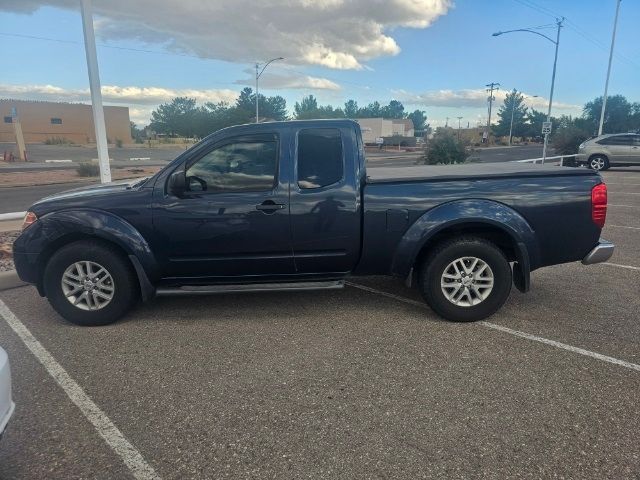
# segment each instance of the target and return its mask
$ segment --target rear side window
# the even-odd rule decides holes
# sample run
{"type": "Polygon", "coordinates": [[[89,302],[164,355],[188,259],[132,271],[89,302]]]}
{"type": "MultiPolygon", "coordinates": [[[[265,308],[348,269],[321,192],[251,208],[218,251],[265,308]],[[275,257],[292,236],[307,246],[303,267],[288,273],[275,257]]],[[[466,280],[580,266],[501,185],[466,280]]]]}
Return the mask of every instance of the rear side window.
{"type": "Polygon", "coordinates": [[[632,145],[633,140],[631,135],[617,135],[619,136],[614,136],[603,139],[596,143],[604,145],[632,145]]]}
{"type": "Polygon", "coordinates": [[[319,188],[339,182],[343,178],[344,170],[341,131],[332,128],[302,129],[298,134],[298,150],[297,154],[298,184],[301,189],[308,189],[319,188]]]}

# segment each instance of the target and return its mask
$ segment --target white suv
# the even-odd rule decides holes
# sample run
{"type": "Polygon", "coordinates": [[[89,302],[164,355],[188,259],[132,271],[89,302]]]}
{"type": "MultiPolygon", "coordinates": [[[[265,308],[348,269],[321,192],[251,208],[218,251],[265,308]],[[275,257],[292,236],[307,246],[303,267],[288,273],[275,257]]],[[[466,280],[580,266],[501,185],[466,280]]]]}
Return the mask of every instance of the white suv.
{"type": "Polygon", "coordinates": [[[2,436],[15,408],[15,404],[12,400],[11,377],[9,362],[6,352],[0,347],[0,438],[2,436]]]}
{"type": "Polygon", "coordinates": [[[640,165],[640,134],[627,133],[625,134],[612,134],[602,135],[586,141],[579,146],[579,152],[576,158],[577,165],[585,164],[590,168],[597,170],[605,170],[614,165],[628,166],[631,165],[640,165]]]}

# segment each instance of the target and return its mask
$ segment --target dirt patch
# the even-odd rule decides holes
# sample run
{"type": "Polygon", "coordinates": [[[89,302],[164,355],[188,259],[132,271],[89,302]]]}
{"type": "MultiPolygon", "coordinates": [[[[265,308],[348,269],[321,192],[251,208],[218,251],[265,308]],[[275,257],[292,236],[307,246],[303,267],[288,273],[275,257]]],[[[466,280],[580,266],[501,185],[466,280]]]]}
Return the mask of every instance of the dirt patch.
{"type": "Polygon", "coordinates": [[[7,232],[0,232],[0,271],[4,271],[13,270],[14,266],[12,252],[12,245],[16,238],[20,235],[21,231],[9,231],[7,232]]]}
{"type": "MultiPolygon", "coordinates": [[[[56,170],[28,172],[3,172],[0,176],[0,187],[12,187],[55,184],[61,183],[96,182],[98,177],[79,177],[75,169],[67,170],[56,170]]],[[[111,170],[113,180],[143,177],[155,174],[161,167],[158,166],[154,167],[138,167],[116,168],[111,170]]]]}

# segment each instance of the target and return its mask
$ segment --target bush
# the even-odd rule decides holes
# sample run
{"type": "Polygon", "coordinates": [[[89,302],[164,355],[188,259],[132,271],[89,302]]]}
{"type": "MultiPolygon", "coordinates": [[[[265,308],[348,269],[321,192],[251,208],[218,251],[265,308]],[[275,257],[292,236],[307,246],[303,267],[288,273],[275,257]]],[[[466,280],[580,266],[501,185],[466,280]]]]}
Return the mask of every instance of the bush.
{"type": "Polygon", "coordinates": [[[84,162],[79,164],[76,168],[76,171],[79,177],[93,177],[98,176],[100,172],[98,164],[88,162],[84,162]]]}
{"type": "Polygon", "coordinates": [[[457,139],[456,135],[441,128],[435,135],[433,139],[429,141],[425,152],[424,163],[429,165],[440,164],[451,164],[464,163],[468,157],[468,153],[463,142],[457,139]]]}
{"type": "Polygon", "coordinates": [[[47,145],[69,145],[73,144],[73,142],[63,137],[51,137],[46,139],[44,143],[47,145]]]}
{"type": "Polygon", "coordinates": [[[123,141],[120,139],[116,139],[116,147],[118,148],[122,148],[123,146],[123,141]]]}
{"type": "Polygon", "coordinates": [[[569,125],[558,129],[553,135],[551,141],[556,153],[560,155],[566,155],[577,154],[579,145],[589,138],[589,134],[583,130],[572,125],[569,125]]]}

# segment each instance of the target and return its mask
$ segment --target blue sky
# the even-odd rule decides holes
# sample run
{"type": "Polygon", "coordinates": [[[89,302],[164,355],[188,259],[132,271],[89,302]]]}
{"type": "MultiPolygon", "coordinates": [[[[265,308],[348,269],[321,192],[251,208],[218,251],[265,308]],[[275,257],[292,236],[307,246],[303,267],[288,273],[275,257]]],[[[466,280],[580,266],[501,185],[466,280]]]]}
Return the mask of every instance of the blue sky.
{"type": "MultiPolygon", "coordinates": [[[[492,1],[460,0],[449,6],[447,0],[422,0],[422,11],[410,10],[406,0],[360,3],[359,10],[348,9],[347,0],[317,0],[323,10],[312,14],[304,0],[299,11],[278,12],[278,0],[259,2],[272,4],[270,10],[251,17],[251,0],[243,0],[246,11],[234,11],[226,4],[208,18],[187,0],[95,1],[101,83],[108,88],[104,103],[130,105],[132,119],[143,124],[154,107],[174,94],[191,94],[200,100],[231,100],[245,81],[252,82],[251,61],[281,54],[288,60],[272,64],[264,75],[262,93],[284,95],[291,110],[295,101],[311,93],[322,103],[340,104],[352,97],[362,104],[377,100],[384,104],[394,97],[403,101],[407,109],[425,109],[432,125],[443,125],[446,117],[463,116],[463,124],[486,121],[485,83],[500,82],[502,90],[514,88],[543,98],[527,100],[529,104],[543,110],[548,97],[553,57],[553,44],[535,35],[520,33],[491,37],[494,31],[551,25],[539,31],[553,37],[554,13],[568,17],[561,34],[554,113],[577,114],[585,102],[602,94],[616,0],[496,0],[492,1]],[[139,12],[125,12],[127,5],[138,3],[139,12]],[[394,7],[378,15],[375,10],[387,8],[394,7]]],[[[0,97],[86,101],[88,84],[79,11],[73,1],[9,0],[1,5],[3,74],[0,80],[0,97]],[[45,37],[59,41],[20,37],[14,35],[45,37]]],[[[640,17],[640,1],[622,1],[609,94],[621,93],[634,101],[640,101],[640,46],[637,22],[640,17]]]]}

